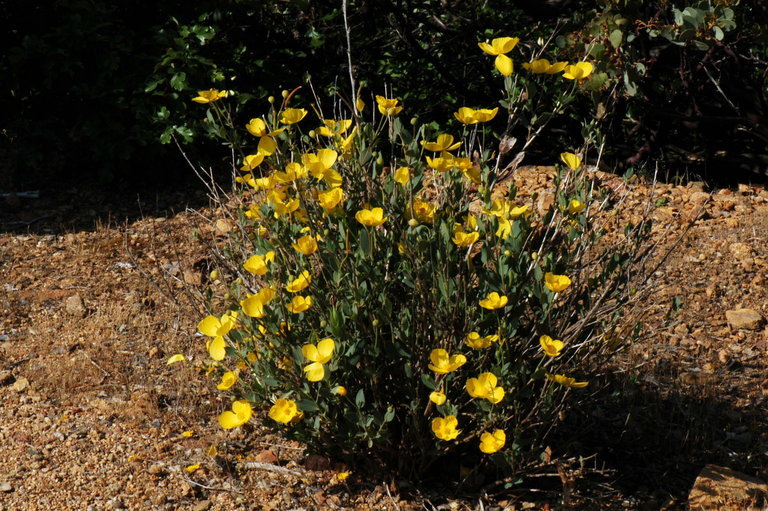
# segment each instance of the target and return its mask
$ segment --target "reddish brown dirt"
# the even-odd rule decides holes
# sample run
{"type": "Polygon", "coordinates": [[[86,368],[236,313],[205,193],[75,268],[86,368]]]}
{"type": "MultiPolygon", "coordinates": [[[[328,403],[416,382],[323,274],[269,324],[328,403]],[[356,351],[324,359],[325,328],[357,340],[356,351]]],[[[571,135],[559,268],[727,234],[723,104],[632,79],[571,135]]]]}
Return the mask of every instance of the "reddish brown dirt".
{"type": "MultiPolygon", "coordinates": [[[[186,293],[214,283],[208,281],[205,247],[193,236],[196,212],[148,215],[115,226],[132,208],[101,216],[105,204],[94,201],[80,210],[64,207],[78,192],[63,192],[61,201],[13,203],[14,210],[0,220],[0,423],[0,510],[131,509],[523,509],[526,499],[534,509],[560,509],[564,499],[583,509],[612,508],[672,509],[682,505],[697,468],[714,461],[765,478],[767,443],[764,421],[768,392],[768,329],[733,331],[726,322],[725,310],[747,307],[768,315],[768,191],[747,186],[708,193],[696,184],[686,186],[658,185],[655,189],[658,253],[672,247],[669,258],[651,278],[656,292],[642,305],[649,335],[626,352],[618,366],[628,370],[611,383],[594,410],[574,412],[571,427],[584,435],[581,445],[553,446],[564,455],[598,455],[590,462],[600,470],[572,471],[572,480],[541,494],[520,492],[461,499],[445,492],[409,489],[354,470],[345,482],[338,477],[347,468],[328,460],[305,456],[300,445],[280,439],[262,426],[263,412],[249,427],[227,432],[218,427],[216,417],[228,402],[199,368],[205,356],[204,341],[193,334],[202,312],[186,293]],[[190,362],[166,366],[166,359],[175,352],[189,355],[190,362]],[[664,321],[674,296],[683,300],[679,314],[664,321]],[[262,469],[243,467],[246,460],[263,462],[262,469]]],[[[652,187],[633,183],[627,205],[647,203],[652,187]]],[[[545,186],[545,176],[529,170],[517,176],[529,186],[545,186]]],[[[600,175],[606,184],[622,188],[622,180],[600,175]]]]}

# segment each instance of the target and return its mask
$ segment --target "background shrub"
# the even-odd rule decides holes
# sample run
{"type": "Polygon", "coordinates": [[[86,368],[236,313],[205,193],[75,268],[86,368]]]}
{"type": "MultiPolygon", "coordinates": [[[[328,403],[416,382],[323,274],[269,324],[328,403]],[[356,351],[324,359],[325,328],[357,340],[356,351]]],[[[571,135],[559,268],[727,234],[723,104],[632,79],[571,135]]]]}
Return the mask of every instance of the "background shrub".
{"type": "MultiPolygon", "coordinates": [[[[743,168],[742,177],[758,179],[764,170],[765,128],[766,7],[762,3],[729,1],[640,2],[635,0],[590,2],[533,2],[496,1],[459,3],[349,0],[350,33],[356,76],[365,83],[390,83],[411,114],[427,122],[443,122],[452,114],[452,106],[472,99],[490,106],[497,98],[498,87],[482,77],[483,60],[473,42],[503,33],[527,34],[525,56],[537,54],[539,37],[545,41],[555,32],[549,51],[561,60],[571,60],[587,51],[597,68],[591,80],[592,94],[573,102],[547,134],[557,144],[532,144],[527,152],[531,162],[555,158],[559,148],[577,146],[583,138],[582,121],[589,115],[608,142],[604,160],[611,166],[635,167],[650,158],[664,160],[672,172],[687,172],[713,178],[738,175],[732,168],[743,168]],[[398,90],[405,76],[411,86],[398,90]]],[[[5,31],[0,35],[5,49],[0,64],[6,92],[1,100],[4,113],[2,186],[32,186],[65,177],[135,180],[140,182],[166,175],[174,183],[182,176],[175,147],[160,145],[175,136],[201,161],[219,161],[214,139],[188,100],[196,90],[212,87],[242,91],[237,100],[243,104],[307,82],[332,89],[344,83],[346,56],[343,24],[339,2],[269,1],[256,3],[236,0],[218,3],[214,10],[208,3],[167,0],[109,5],[84,1],[50,0],[33,4],[6,3],[0,15],[5,31]],[[39,23],[42,18],[57,18],[57,24],[39,23]]],[[[233,109],[238,124],[251,118],[248,109],[233,109]]],[[[511,135],[524,139],[524,129],[511,135]]]]}

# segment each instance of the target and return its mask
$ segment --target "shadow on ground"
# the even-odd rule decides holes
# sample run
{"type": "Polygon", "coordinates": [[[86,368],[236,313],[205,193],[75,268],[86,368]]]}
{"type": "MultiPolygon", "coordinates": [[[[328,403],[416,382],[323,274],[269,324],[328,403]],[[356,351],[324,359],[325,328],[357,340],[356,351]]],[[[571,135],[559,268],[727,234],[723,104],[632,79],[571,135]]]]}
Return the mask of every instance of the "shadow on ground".
{"type": "Polygon", "coordinates": [[[165,217],[189,208],[198,208],[208,205],[207,191],[203,183],[192,176],[182,182],[157,186],[143,186],[135,184],[105,186],[92,182],[66,182],[40,189],[19,191],[13,194],[7,193],[0,197],[0,233],[58,234],[81,231],[93,231],[100,227],[113,226],[147,217],[165,217]]]}
{"type": "Polygon", "coordinates": [[[610,509],[611,495],[622,495],[617,508],[648,509],[684,509],[688,493],[702,466],[712,463],[764,478],[768,460],[768,444],[764,425],[768,409],[765,398],[758,405],[746,409],[735,405],[733,397],[713,379],[682,383],[673,380],[666,382],[616,378],[593,395],[585,405],[569,411],[551,444],[568,447],[560,455],[588,458],[582,478],[576,481],[576,494],[582,494],[585,500],[600,503],[600,509],[610,509]]]}

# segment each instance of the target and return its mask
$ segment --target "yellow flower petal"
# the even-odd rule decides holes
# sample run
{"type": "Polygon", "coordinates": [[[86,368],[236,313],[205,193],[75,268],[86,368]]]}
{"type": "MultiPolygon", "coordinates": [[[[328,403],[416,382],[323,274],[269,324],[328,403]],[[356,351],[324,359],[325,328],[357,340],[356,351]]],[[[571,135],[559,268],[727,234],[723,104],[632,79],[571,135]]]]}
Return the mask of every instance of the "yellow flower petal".
{"type": "Polygon", "coordinates": [[[506,439],[505,431],[497,429],[492,433],[483,433],[480,438],[480,449],[483,453],[490,454],[494,453],[501,449],[505,445],[506,439]]]}
{"type": "Polygon", "coordinates": [[[316,382],[321,381],[324,377],[325,373],[325,369],[323,364],[316,362],[306,365],[303,370],[306,374],[307,380],[311,382],[316,382]]]}
{"type": "Polygon", "coordinates": [[[514,71],[514,65],[512,59],[511,59],[505,55],[501,54],[496,57],[495,62],[495,67],[503,76],[507,76],[511,75],[514,71]]]}
{"type": "Polygon", "coordinates": [[[581,165],[581,159],[578,155],[569,152],[565,152],[560,154],[561,161],[569,168],[573,170],[578,169],[581,165]]]}
{"type": "Polygon", "coordinates": [[[224,359],[226,355],[226,346],[224,338],[219,336],[209,342],[208,347],[208,352],[212,359],[216,361],[220,361],[224,359]]]}
{"type": "Polygon", "coordinates": [[[187,360],[184,354],[176,354],[172,356],[167,360],[167,365],[170,365],[178,362],[185,361],[187,360]]]}

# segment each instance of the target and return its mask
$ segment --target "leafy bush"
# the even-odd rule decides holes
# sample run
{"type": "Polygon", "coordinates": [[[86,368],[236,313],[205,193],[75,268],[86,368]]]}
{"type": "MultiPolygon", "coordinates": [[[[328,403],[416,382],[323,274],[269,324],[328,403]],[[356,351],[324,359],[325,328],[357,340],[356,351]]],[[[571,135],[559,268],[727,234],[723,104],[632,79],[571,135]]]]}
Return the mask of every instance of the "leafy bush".
{"type": "MultiPolygon", "coordinates": [[[[600,218],[609,201],[596,189],[579,155],[564,151],[556,180],[557,191],[539,210],[519,200],[510,176],[519,162],[509,137],[498,139],[486,125],[497,116],[526,113],[525,119],[543,118],[543,112],[527,112],[533,83],[548,81],[557,94],[551,101],[558,109],[569,102],[593,70],[591,63],[531,63],[523,73],[512,75],[510,58],[518,39],[500,38],[480,45],[503,77],[506,110],[462,106],[456,110],[450,134],[435,132],[428,126],[401,122],[408,107],[385,93],[368,102],[357,93],[324,109],[320,101],[301,109],[297,92],[284,91],[282,103],[270,98],[270,111],[245,126],[252,142],[239,160],[236,190],[218,201],[232,228],[227,243],[216,248],[219,261],[218,276],[232,283],[226,296],[208,298],[224,305],[199,323],[220,389],[234,395],[233,407],[218,418],[227,430],[248,423],[255,407],[268,412],[268,422],[288,436],[305,442],[312,450],[344,456],[369,455],[407,476],[420,477],[438,461],[453,460],[482,471],[491,463],[507,471],[519,471],[542,454],[545,439],[566,403],[578,403],[581,390],[599,373],[602,361],[616,349],[616,323],[630,297],[629,284],[646,225],[631,227],[613,243],[603,241],[600,218]]],[[[234,92],[202,90],[193,101],[207,105],[213,130],[234,141],[226,105],[234,92]]],[[[528,145],[541,123],[528,125],[528,145]]]]}

